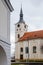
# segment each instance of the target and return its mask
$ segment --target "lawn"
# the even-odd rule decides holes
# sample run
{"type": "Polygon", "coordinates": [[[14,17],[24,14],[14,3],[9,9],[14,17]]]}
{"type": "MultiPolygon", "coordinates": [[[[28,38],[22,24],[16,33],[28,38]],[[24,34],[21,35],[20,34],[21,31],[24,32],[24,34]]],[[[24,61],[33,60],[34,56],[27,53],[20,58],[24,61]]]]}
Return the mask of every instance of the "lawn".
{"type": "Polygon", "coordinates": [[[21,65],[19,64],[10,64],[13,65],[21,65]]]}
{"type": "Polygon", "coordinates": [[[24,64],[10,64],[13,65],[26,65],[24,64]]]}

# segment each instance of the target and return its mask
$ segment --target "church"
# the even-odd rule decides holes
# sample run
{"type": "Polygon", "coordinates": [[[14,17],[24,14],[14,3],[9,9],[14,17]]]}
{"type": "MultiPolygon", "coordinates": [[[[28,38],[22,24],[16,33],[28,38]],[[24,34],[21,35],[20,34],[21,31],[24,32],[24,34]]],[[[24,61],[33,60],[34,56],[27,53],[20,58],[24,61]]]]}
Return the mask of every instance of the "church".
{"type": "Polygon", "coordinates": [[[19,23],[18,21],[15,25],[15,59],[18,60],[36,60],[40,61],[43,60],[43,30],[34,31],[28,32],[28,26],[25,22],[23,18],[23,15],[22,6],[20,12],[20,16],[19,23]]]}
{"type": "Polygon", "coordinates": [[[11,50],[10,37],[10,12],[12,12],[14,10],[10,2],[10,0],[0,0],[0,65],[11,65],[11,58],[10,53],[11,55],[10,50],[11,52],[10,48],[11,50]]]}

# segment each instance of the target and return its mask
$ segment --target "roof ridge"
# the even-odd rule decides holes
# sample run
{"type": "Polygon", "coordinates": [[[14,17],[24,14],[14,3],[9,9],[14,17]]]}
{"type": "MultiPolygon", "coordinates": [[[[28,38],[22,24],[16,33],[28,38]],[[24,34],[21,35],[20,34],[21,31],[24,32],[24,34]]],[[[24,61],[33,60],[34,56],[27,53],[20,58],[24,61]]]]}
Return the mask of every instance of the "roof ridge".
{"type": "Polygon", "coordinates": [[[43,30],[39,30],[39,31],[28,32],[24,33],[24,34],[19,40],[19,41],[23,41],[29,39],[34,39],[39,38],[43,38],[43,30]]]}

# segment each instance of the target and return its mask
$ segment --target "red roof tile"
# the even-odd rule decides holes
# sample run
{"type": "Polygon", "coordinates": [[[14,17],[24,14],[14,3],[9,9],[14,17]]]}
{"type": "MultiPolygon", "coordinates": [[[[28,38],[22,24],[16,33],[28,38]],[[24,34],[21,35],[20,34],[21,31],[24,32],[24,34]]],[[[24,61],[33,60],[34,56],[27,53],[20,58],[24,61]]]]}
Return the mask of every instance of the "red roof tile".
{"type": "Polygon", "coordinates": [[[42,38],[43,38],[43,30],[38,31],[28,32],[24,33],[24,35],[18,40],[19,42],[22,41],[30,39],[42,38]]]}

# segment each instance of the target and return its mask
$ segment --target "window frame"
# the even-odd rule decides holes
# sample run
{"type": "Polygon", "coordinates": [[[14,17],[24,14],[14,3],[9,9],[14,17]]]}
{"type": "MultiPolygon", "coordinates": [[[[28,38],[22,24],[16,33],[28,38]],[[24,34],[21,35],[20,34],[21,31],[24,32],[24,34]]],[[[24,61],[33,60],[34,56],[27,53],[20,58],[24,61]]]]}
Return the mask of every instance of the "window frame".
{"type": "Polygon", "coordinates": [[[20,38],[20,34],[18,34],[18,38],[20,38]]]}
{"type": "Polygon", "coordinates": [[[26,28],[26,24],[24,27],[26,28]]]}
{"type": "Polygon", "coordinates": [[[25,53],[28,54],[29,52],[29,47],[25,47],[25,53]]]}
{"type": "Polygon", "coordinates": [[[43,46],[41,46],[41,53],[43,53],[43,46]]]}
{"type": "Polygon", "coordinates": [[[20,50],[20,52],[23,52],[23,47],[21,47],[20,50]]]}
{"type": "Polygon", "coordinates": [[[36,53],[36,46],[33,46],[33,53],[36,53]]]}

